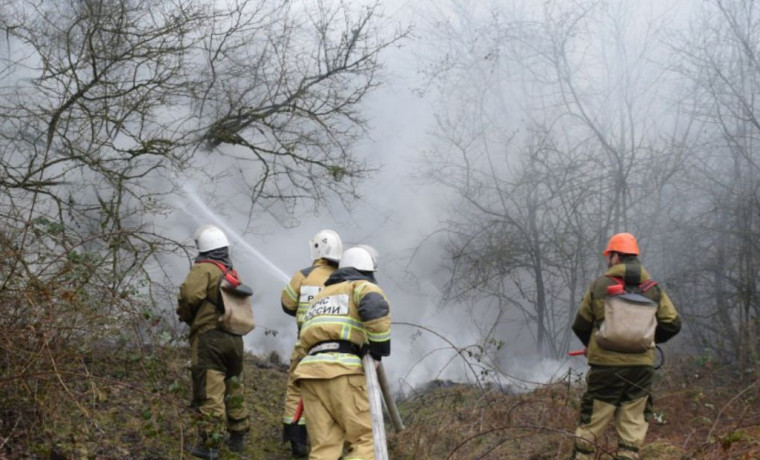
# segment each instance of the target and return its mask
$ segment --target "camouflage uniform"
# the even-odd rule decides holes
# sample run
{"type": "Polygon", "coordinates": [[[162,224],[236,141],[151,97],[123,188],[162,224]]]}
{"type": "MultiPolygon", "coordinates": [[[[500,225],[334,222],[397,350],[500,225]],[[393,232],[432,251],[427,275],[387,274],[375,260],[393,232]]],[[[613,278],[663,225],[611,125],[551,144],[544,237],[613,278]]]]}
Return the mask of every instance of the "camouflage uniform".
{"type": "MultiPolygon", "coordinates": [[[[617,283],[611,277],[624,279],[626,285],[637,286],[651,278],[635,258],[624,263],[614,265],[602,276],[593,281],[586,292],[573,324],[573,331],[587,348],[587,357],[590,368],[587,377],[587,389],[581,399],[580,424],[576,431],[574,459],[592,459],[597,445],[609,423],[615,418],[618,437],[618,459],[639,459],[638,453],[646,434],[652,406],[651,391],[654,375],[655,349],[651,348],[644,353],[621,353],[604,349],[597,343],[596,334],[604,317],[604,302],[608,287],[617,283]]],[[[655,342],[660,343],[667,341],[681,330],[681,321],[669,297],[658,284],[641,294],[657,303],[655,342]]]]}
{"type": "MultiPolygon", "coordinates": [[[[191,367],[193,386],[193,406],[204,416],[200,431],[202,437],[208,437],[211,433],[218,432],[224,425],[230,433],[247,432],[249,428],[248,413],[243,397],[242,371],[243,365],[243,340],[241,336],[231,334],[219,329],[218,312],[215,304],[219,302],[218,285],[222,272],[216,265],[208,263],[195,263],[180,288],[177,311],[180,320],[190,325],[191,367]]],[[[227,260],[225,265],[230,266],[227,260]]]]}
{"type": "Polygon", "coordinates": [[[345,266],[333,273],[325,284],[325,288],[317,295],[304,315],[300,338],[303,348],[309,351],[295,369],[294,378],[302,393],[307,426],[312,446],[310,460],[334,460],[342,456],[343,460],[374,460],[374,447],[367,391],[361,358],[362,351],[366,350],[377,360],[390,354],[390,318],[389,305],[383,292],[374,282],[373,276],[345,266]]]}
{"type": "MultiPolygon", "coordinates": [[[[312,299],[320,292],[329,276],[336,270],[337,263],[321,258],[314,261],[313,266],[297,271],[281,294],[281,303],[284,312],[295,317],[298,329],[300,331],[305,313],[312,299]]],[[[305,417],[301,416],[297,422],[293,423],[301,397],[300,391],[293,381],[294,370],[299,362],[306,354],[298,339],[291,354],[286,393],[283,420],[283,441],[288,441],[300,444],[305,448],[307,436],[306,432],[305,417]]]]}

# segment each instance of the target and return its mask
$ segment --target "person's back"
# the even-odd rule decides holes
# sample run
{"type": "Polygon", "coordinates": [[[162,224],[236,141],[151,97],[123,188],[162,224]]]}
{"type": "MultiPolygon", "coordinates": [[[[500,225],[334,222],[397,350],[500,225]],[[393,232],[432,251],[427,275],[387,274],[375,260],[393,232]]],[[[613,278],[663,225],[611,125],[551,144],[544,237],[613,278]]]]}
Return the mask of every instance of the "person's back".
{"type": "Polygon", "coordinates": [[[314,297],[321,291],[330,275],[336,270],[338,261],[321,258],[314,261],[312,265],[296,272],[289,283],[283,291],[281,298],[281,304],[284,312],[289,315],[295,317],[297,328],[299,332],[303,321],[303,316],[314,297]]]}
{"type": "Polygon", "coordinates": [[[303,359],[298,373],[302,379],[306,375],[316,378],[331,378],[339,375],[354,374],[363,374],[360,354],[365,343],[384,341],[389,330],[389,313],[384,293],[373,281],[355,270],[349,269],[341,269],[332,275],[328,283],[315,299],[305,315],[300,336],[301,343],[305,350],[313,351],[315,347],[327,343],[337,343],[346,349],[331,351],[328,347],[325,354],[335,356],[309,355],[303,359]],[[335,365],[320,366],[326,360],[335,365]],[[366,302],[359,312],[361,299],[366,302]]]}
{"type": "Polygon", "coordinates": [[[207,225],[199,228],[195,238],[199,254],[179,290],[177,312],[181,321],[190,325],[190,338],[193,406],[200,415],[198,422],[198,446],[188,449],[192,455],[202,458],[219,458],[220,440],[225,429],[230,433],[228,447],[232,452],[243,452],[244,438],[249,429],[247,408],[243,399],[244,392],[242,382],[243,358],[244,347],[242,337],[224,330],[219,321],[221,306],[218,288],[224,270],[232,270],[227,239],[223,232],[214,226],[207,225]]]}
{"type": "Polygon", "coordinates": [[[303,395],[307,426],[312,446],[310,460],[334,460],[342,455],[345,442],[348,458],[374,459],[374,447],[365,378],[361,358],[367,352],[378,362],[390,353],[390,311],[386,296],[374,280],[376,254],[365,247],[355,247],[348,250],[341,259],[340,268],[330,276],[324,288],[314,299],[304,316],[300,338],[307,355],[299,363],[294,373],[294,378],[303,395]]]}
{"type": "Polygon", "coordinates": [[[177,312],[181,321],[187,323],[190,327],[189,337],[191,341],[201,333],[217,328],[219,312],[216,306],[219,300],[217,287],[222,274],[219,268],[210,264],[195,263],[180,287],[177,312]]]}
{"type": "MultiPolygon", "coordinates": [[[[314,297],[321,291],[330,275],[337,269],[338,262],[342,254],[342,243],[338,234],[331,230],[322,230],[313,236],[309,243],[311,255],[313,261],[312,265],[296,272],[281,294],[281,305],[284,312],[296,319],[297,330],[300,332],[304,314],[314,297]]],[[[296,457],[305,457],[307,453],[307,434],[305,422],[303,415],[300,391],[293,381],[293,373],[298,363],[306,355],[299,340],[297,340],[291,353],[290,364],[286,389],[285,404],[283,418],[283,431],[282,438],[284,442],[290,442],[292,454],[296,457]]]]}
{"type": "Polygon", "coordinates": [[[639,460],[638,452],[644,441],[648,427],[647,419],[651,412],[651,391],[654,375],[655,343],[665,342],[678,333],[681,327],[680,319],[668,295],[649,275],[638,260],[639,249],[635,238],[629,233],[613,234],[603,254],[607,258],[608,270],[604,275],[592,281],[584,296],[572,327],[573,331],[586,348],[586,353],[590,369],[587,376],[587,388],[581,400],[580,417],[572,458],[580,460],[589,460],[595,458],[596,447],[610,422],[615,418],[618,435],[618,459],[639,460]],[[642,351],[624,353],[600,340],[599,334],[605,319],[605,300],[619,288],[634,290],[640,295],[656,304],[656,324],[653,343],[642,351]]]}
{"type": "MultiPolygon", "coordinates": [[[[655,349],[652,347],[640,353],[624,353],[606,349],[600,345],[598,338],[598,331],[604,319],[605,303],[610,288],[619,285],[617,279],[623,280],[626,286],[633,287],[653,280],[637,259],[631,259],[626,262],[612,265],[603,276],[596,278],[589,286],[573,326],[574,331],[588,348],[586,353],[589,365],[612,366],[634,366],[641,365],[650,366],[654,365],[655,355],[655,349]]],[[[659,284],[654,284],[648,289],[639,291],[639,294],[653,301],[657,306],[656,316],[661,332],[654,337],[656,342],[663,342],[677,333],[676,327],[678,315],[669,297],[659,284]],[[667,331],[672,331],[669,337],[667,331]]]]}

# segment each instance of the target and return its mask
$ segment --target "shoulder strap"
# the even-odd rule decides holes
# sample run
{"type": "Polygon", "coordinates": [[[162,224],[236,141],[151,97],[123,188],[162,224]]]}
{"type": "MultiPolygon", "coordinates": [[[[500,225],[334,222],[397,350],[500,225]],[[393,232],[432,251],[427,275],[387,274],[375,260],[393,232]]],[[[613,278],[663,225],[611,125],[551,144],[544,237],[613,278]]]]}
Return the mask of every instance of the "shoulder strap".
{"type": "Polygon", "coordinates": [[[238,287],[241,283],[237,275],[236,271],[215,260],[207,259],[196,261],[196,263],[210,263],[216,265],[223,272],[218,281],[216,290],[218,298],[216,303],[211,298],[207,297],[207,300],[215,306],[219,314],[224,314],[224,307],[221,292],[221,286],[222,280],[227,280],[234,288],[238,287]]]}
{"type": "MultiPolygon", "coordinates": [[[[626,291],[626,287],[632,288],[632,286],[626,284],[626,280],[624,278],[613,276],[609,276],[607,277],[616,283],[607,287],[607,295],[613,296],[622,294],[626,291]]],[[[650,279],[637,285],[633,285],[636,292],[643,293],[658,285],[657,281],[650,279]]]]}
{"type": "Polygon", "coordinates": [[[224,273],[228,270],[226,266],[220,262],[215,260],[209,259],[203,259],[205,260],[200,260],[195,263],[208,263],[213,264],[220,268],[224,273]]]}
{"type": "Polygon", "coordinates": [[[241,283],[237,274],[235,270],[227,267],[223,264],[215,260],[207,259],[196,261],[196,263],[210,263],[215,265],[221,269],[223,273],[222,277],[228,281],[233,287],[237,287],[241,283]]]}
{"type": "Polygon", "coordinates": [[[645,292],[657,285],[656,281],[650,279],[644,282],[639,285],[641,292],[645,292]]]}
{"type": "Polygon", "coordinates": [[[625,265],[624,282],[626,286],[635,287],[639,286],[641,279],[641,266],[637,263],[626,263],[625,265]]]}
{"type": "Polygon", "coordinates": [[[616,283],[611,285],[606,288],[606,294],[612,296],[623,294],[625,291],[625,283],[623,279],[619,277],[613,276],[609,276],[607,277],[616,283]]]}

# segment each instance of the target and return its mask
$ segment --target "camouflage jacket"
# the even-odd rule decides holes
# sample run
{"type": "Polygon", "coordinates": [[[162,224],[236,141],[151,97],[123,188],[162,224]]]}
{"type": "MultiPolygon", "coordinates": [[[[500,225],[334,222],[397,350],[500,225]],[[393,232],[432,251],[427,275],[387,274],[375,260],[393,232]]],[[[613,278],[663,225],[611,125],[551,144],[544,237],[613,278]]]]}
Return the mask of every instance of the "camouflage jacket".
{"type": "MultiPolygon", "coordinates": [[[[638,284],[651,279],[649,275],[637,260],[611,266],[604,276],[595,279],[586,291],[572,327],[575,334],[587,348],[587,357],[589,365],[610,366],[654,366],[654,348],[642,353],[621,353],[604,349],[597,344],[596,334],[604,318],[604,300],[607,294],[607,288],[617,283],[611,277],[626,278],[626,271],[640,273],[638,284]]],[[[665,342],[678,333],[681,327],[681,320],[672,302],[659,283],[642,294],[659,305],[656,312],[657,326],[655,333],[655,343],[665,342]]]]}
{"type": "Polygon", "coordinates": [[[191,340],[197,335],[209,330],[217,328],[219,314],[215,305],[219,303],[218,284],[223,272],[218,266],[210,263],[195,263],[180,287],[176,311],[181,321],[190,325],[190,336],[191,340]]]}

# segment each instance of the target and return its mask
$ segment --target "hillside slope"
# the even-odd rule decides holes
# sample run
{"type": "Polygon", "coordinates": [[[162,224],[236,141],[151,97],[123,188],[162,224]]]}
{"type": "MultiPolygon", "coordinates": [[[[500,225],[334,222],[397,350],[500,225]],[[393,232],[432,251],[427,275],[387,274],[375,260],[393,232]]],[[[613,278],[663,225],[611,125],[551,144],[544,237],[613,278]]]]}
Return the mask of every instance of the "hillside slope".
{"type": "MultiPolygon", "coordinates": [[[[578,404],[583,388],[582,376],[570,374],[565,381],[544,386],[528,393],[517,395],[504,394],[495,389],[482,390],[465,385],[442,388],[419,395],[401,404],[401,411],[405,414],[407,430],[391,438],[394,460],[431,460],[435,459],[468,460],[531,460],[568,459],[572,448],[572,437],[578,418],[578,404]]],[[[696,364],[687,359],[660,372],[654,391],[655,408],[642,458],[655,460],[720,459],[752,460],[760,459],[760,384],[748,374],[739,378],[728,369],[696,364]]],[[[600,458],[611,460],[617,443],[615,432],[611,426],[600,446],[600,458]]]]}
{"type": "MultiPolygon", "coordinates": [[[[14,380],[5,368],[0,384],[3,395],[0,405],[0,459],[150,459],[183,458],[183,448],[194,442],[191,412],[188,407],[190,386],[186,349],[167,348],[148,351],[111,350],[79,357],[78,367],[14,380]]],[[[407,429],[397,435],[387,426],[391,458],[395,460],[486,459],[568,459],[582,384],[578,375],[570,375],[566,381],[541,387],[529,393],[516,395],[461,384],[422,391],[399,404],[407,429]]],[[[697,459],[760,459],[760,412],[758,380],[734,378],[729,371],[685,361],[661,372],[656,388],[656,417],[650,429],[643,458],[668,460],[697,459]]],[[[274,356],[266,358],[247,356],[245,369],[246,399],[252,418],[252,431],[244,458],[258,460],[291,459],[287,446],[281,443],[281,411],[287,367],[274,356]]],[[[602,447],[614,449],[615,441],[613,430],[602,447]]]]}

